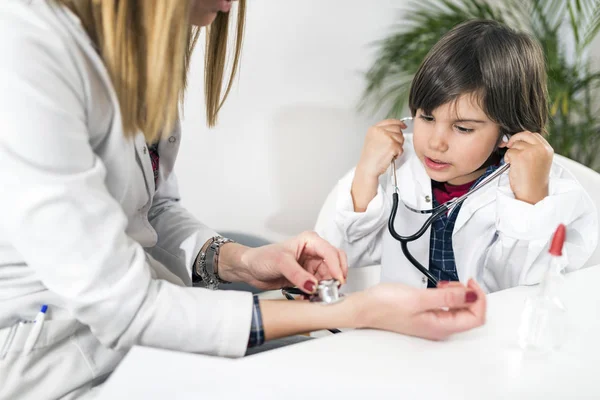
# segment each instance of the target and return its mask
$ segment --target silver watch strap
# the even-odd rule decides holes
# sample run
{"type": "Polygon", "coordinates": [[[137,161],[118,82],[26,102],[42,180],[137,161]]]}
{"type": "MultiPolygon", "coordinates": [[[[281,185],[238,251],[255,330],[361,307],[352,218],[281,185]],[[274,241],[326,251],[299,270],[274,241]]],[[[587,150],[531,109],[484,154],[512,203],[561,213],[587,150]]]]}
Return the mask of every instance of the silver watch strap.
{"type": "Polygon", "coordinates": [[[214,290],[218,288],[219,284],[226,283],[230,283],[220,278],[218,274],[218,268],[220,247],[227,243],[233,243],[233,240],[219,236],[214,236],[206,242],[200,251],[194,266],[195,273],[201,277],[203,286],[209,289],[214,290]]]}

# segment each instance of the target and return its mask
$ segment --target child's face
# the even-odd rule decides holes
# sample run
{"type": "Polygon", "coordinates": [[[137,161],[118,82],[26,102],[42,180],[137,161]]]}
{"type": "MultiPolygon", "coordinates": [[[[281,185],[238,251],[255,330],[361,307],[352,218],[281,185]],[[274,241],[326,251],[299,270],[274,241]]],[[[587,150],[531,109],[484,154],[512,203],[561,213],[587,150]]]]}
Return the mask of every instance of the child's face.
{"type": "Polygon", "coordinates": [[[414,145],[416,153],[423,164],[430,178],[435,181],[446,182],[453,185],[464,184],[475,180],[483,174],[484,170],[477,171],[485,162],[496,148],[499,136],[499,126],[490,120],[478,105],[476,99],[471,95],[463,95],[454,103],[444,104],[432,111],[432,115],[425,115],[422,109],[417,110],[414,123],[414,145]]]}

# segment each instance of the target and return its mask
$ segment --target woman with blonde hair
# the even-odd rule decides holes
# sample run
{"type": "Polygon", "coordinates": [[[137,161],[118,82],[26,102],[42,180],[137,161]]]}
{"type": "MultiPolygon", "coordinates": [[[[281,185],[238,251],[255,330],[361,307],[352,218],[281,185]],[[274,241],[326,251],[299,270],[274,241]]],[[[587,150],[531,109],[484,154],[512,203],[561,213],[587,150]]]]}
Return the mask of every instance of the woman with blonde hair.
{"type": "MultiPolygon", "coordinates": [[[[207,123],[214,126],[237,69],[244,26],[245,0],[238,1],[233,70],[228,77],[225,71],[231,0],[3,0],[0,6],[0,170],[2,177],[0,240],[0,398],[74,398],[92,394],[134,345],[232,357],[243,356],[248,348],[268,340],[325,328],[373,327],[436,340],[483,324],[486,298],[477,284],[455,285],[442,289],[422,290],[395,284],[381,286],[349,296],[346,300],[326,308],[308,302],[260,301],[249,293],[213,290],[223,282],[245,282],[265,290],[294,285],[311,294],[320,279],[334,278],[344,282],[347,274],[346,255],[310,231],[279,244],[249,249],[217,234],[197,220],[181,206],[173,168],[180,143],[179,108],[184,93],[191,51],[196,43],[200,27],[207,27],[205,82],[207,123]],[[35,317],[42,308],[46,319],[35,317]]],[[[211,180],[220,179],[218,171],[199,171],[199,181],[211,195],[211,180]]]]}

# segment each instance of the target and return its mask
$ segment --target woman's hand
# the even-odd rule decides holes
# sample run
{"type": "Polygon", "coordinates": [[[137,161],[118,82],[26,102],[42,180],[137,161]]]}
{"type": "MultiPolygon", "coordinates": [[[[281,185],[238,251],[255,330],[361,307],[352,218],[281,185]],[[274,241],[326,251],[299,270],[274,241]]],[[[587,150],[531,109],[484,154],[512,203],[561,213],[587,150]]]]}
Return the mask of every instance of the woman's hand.
{"type": "Polygon", "coordinates": [[[356,212],[363,212],[367,209],[368,204],[375,196],[377,192],[377,186],[379,177],[389,168],[391,161],[403,153],[404,136],[401,129],[406,129],[405,123],[399,120],[392,119],[382,121],[368,130],[359,161],[357,165],[351,191],[354,204],[354,208],[356,212]]]}
{"type": "Polygon", "coordinates": [[[334,278],[344,284],[347,276],[347,259],[344,252],[334,247],[314,232],[305,232],[294,238],[282,243],[253,248],[246,247],[233,243],[224,245],[221,250],[219,265],[219,274],[221,278],[233,282],[242,281],[263,290],[280,288],[286,286],[296,286],[308,293],[313,293],[319,280],[334,278]]]}
{"type": "Polygon", "coordinates": [[[278,338],[300,333],[335,328],[370,328],[395,332],[435,340],[441,340],[455,333],[466,331],[484,324],[486,312],[486,295],[474,281],[469,281],[467,287],[455,281],[435,289],[414,288],[400,284],[381,284],[365,291],[351,294],[339,303],[324,306],[306,301],[284,301],[260,300],[266,340],[278,338]]]}
{"type": "Polygon", "coordinates": [[[381,329],[434,340],[441,340],[453,334],[471,329],[483,325],[485,321],[486,311],[486,300],[485,293],[473,280],[469,280],[467,286],[455,282],[439,286],[435,289],[426,289],[414,288],[399,284],[380,284],[365,291],[349,296],[348,300],[355,303],[358,310],[356,316],[358,327],[381,329]]]}
{"type": "Polygon", "coordinates": [[[516,199],[532,204],[535,204],[545,198],[548,194],[549,177],[554,151],[548,142],[539,134],[526,131],[513,135],[507,143],[501,143],[500,147],[507,147],[508,150],[505,155],[505,162],[512,164],[509,173],[510,185],[516,199]]]}

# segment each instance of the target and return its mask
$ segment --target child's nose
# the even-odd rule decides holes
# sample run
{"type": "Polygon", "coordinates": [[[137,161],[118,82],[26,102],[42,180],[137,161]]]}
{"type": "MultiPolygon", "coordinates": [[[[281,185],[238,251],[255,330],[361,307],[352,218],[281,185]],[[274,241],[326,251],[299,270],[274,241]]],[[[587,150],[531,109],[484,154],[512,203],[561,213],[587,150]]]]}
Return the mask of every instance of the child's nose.
{"type": "Polygon", "coordinates": [[[436,128],[431,135],[429,139],[429,145],[430,149],[439,152],[444,152],[448,150],[447,132],[441,128],[436,128]]]}

